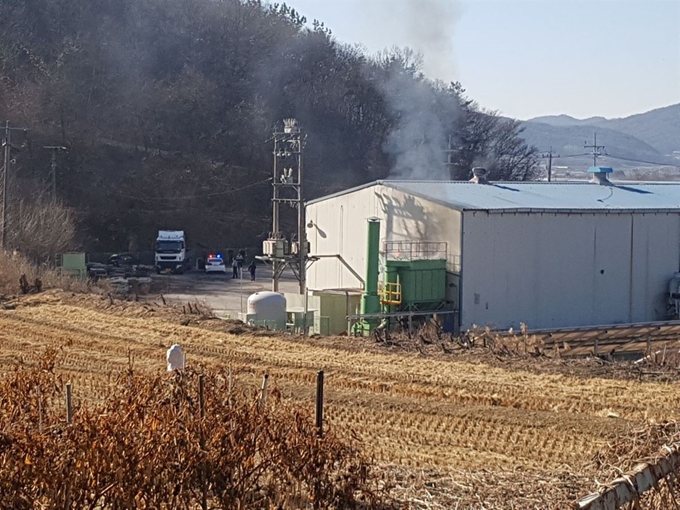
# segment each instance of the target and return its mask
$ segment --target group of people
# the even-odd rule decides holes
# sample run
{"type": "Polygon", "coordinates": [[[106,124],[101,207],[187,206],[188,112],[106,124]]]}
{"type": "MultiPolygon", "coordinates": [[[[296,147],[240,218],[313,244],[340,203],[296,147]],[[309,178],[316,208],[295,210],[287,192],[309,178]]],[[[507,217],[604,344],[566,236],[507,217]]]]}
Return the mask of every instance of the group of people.
{"type": "MultiPolygon", "coordinates": [[[[232,274],[232,278],[239,278],[241,274],[242,269],[245,257],[242,251],[237,254],[233,259],[232,264],[232,268],[233,272],[232,274]]],[[[254,258],[251,263],[247,268],[250,273],[251,277],[251,281],[255,281],[256,270],[257,266],[254,258]]]]}

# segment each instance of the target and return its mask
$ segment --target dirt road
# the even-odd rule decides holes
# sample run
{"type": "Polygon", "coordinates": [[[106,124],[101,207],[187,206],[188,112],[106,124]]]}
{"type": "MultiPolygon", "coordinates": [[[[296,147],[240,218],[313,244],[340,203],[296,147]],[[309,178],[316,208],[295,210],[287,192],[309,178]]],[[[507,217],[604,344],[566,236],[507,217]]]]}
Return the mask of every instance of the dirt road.
{"type": "MultiPolygon", "coordinates": [[[[211,308],[218,317],[229,318],[236,318],[239,312],[246,309],[248,296],[259,291],[271,290],[271,267],[259,265],[256,274],[256,280],[251,282],[249,273],[244,269],[242,278],[233,279],[231,269],[226,274],[216,273],[207,274],[199,271],[193,271],[180,275],[154,275],[154,286],[168,301],[179,304],[198,302],[206,305],[211,308]]],[[[284,272],[280,285],[280,292],[298,292],[298,283],[293,274],[284,272]]]]}

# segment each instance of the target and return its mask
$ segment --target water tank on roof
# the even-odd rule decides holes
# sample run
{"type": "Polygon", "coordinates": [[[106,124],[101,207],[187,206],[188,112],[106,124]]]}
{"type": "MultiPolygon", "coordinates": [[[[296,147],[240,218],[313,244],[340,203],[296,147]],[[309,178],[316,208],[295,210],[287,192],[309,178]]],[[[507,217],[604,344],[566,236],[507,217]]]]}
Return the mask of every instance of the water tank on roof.
{"type": "Polygon", "coordinates": [[[247,303],[247,313],[256,324],[269,327],[275,329],[285,329],[286,319],[286,300],[283,295],[275,292],[264,291],[249,295],[247,303]]]}

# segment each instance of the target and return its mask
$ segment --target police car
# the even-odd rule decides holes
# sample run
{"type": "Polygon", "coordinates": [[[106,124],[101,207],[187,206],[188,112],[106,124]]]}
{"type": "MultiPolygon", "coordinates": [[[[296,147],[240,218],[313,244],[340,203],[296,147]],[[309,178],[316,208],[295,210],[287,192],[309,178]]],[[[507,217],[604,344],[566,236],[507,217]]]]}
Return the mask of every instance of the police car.
{"type": "Polygon", "coordinates": [[[222,254],[211,254],[206,258],[205,267],[205,273],[212,273],[216,272],[221,273],[227,273],[227,268],[221,255],[222,254]]]}

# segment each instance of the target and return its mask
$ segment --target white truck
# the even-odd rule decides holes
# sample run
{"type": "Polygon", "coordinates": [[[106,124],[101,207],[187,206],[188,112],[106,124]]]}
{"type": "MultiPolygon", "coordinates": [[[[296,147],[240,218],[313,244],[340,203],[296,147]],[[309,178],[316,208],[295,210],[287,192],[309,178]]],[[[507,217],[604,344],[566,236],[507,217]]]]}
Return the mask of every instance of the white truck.
{"type": "Polygon", "coordinates": [[[189,262],[184,231],[180,230],[159,230],[156,242],[155,259],[156,272],[159,273],[163,271],[170,270],[174,273],[182,274],[188,267],[189,262]]]}

